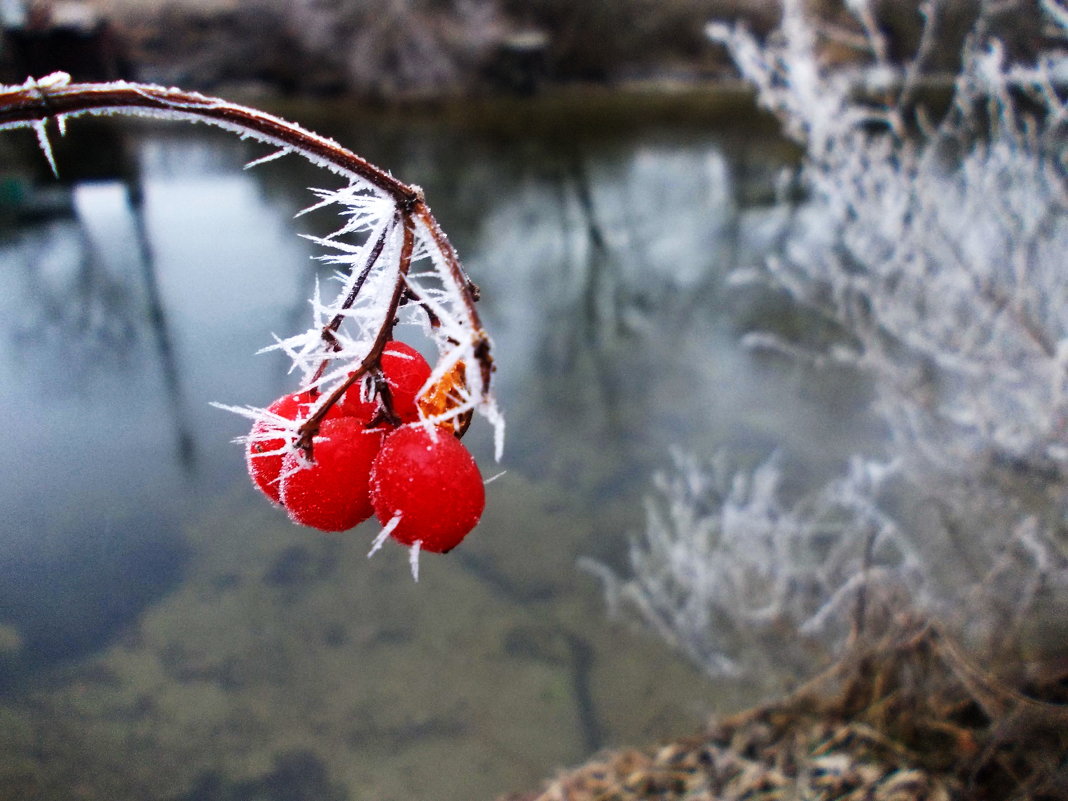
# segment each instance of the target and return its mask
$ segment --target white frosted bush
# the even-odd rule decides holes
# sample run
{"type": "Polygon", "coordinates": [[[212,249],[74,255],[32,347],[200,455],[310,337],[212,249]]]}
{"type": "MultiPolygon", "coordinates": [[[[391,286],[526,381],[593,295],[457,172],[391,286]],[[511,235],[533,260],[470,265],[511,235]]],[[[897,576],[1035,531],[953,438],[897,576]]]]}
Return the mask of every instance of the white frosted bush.
{"type": "MultiPolygon", "coordinates": [[[[904,134],[904,107],[858,103],[855,75],[819,66],[816,37],[797,0],[786,0],[780,35],[762,47],[745,31],[714,26],[709,31],[729,45],[745,75],[758,87],[760,100],[784,119],[786,130],[807,148],[801,180],[812,198],[783,257],[769,262],[762,274],[800,303],[835,322],[844,335],[838,347],[817,354],[858,366],[878,381],[878,410],[889,423],[898,454],[938,473],[981,470],[996,462],[1060,472],[1068,463],[1068,276],[1064,272],[1068,241],[1068,187],[1064,144],[1068,110],[1054,88],[1054,75],[1065,54],[1046,53],[1033,65],[1007,65],[998,41],[973,39],[954,90],[954,105],[944,122],[932,129],[904,134]],[[1018,111],[1011,93],[1025,94],[1042,112],[1039,121],[1018,111]]],[[[752,344],[797,348],[761,333],[749,339],[752,344]]]]}
{"type": "Polygon", "coordinates": [[[858,605],[905,587],[918,595],[924,590],[918,558],[893,521],[872,502],[888,473],[877,464],[854,460],[846,476],[790,504],[782,499],[779,459],[773,457],[750,472],[735,470],[723,452],[707,464],[675,451],[673,469],[656,474],[654,495],[647,500],[646,527],[632,538],[628,561],[634,577],[623,581],[602,565],[585,559],[581,566],[602,578],[612,612],[625,608],[712,675],[738,675],[756,659],[770,676],[790,681],[816,656],[824,656],[847,635],[858,605]]]}
{"type": "Polygon", "coordinates": [[[645,532],[633,540],[627,580],[600,568],[612,604],[626,607],[712,674],[737,672],[757,658],[752,642],[775,654],[764,666],[783,666],[783,656],[806,641],[825,653],[836,648],[848,626],[864,623],[859,604],[878,585],[884,605],[905,591],[913,608],[950,620],[987,648],[1030,630],[1049,630],[1068,609],[1068,543],[1065,536],[1068,455],[1068,108],[1065,103],[1068,13],[1062,0],[1042,0],[1051,45],[1028,63],[1011,63],[990,29],[986,4],[966,47],[948,111],[935,122],[914,101],[932,47],[936,1],[920,6],[929,23],[912,62],[892,64],[868,2],[848,3],[871,50],[865,63],[849,68],[822,64],[820,34],[799,0],[784,0],[781,27],[762,42],[740,27],[709,25],[709,35],[727,45],[744,77],[806,152],[797,179],[806,197],[791,221],[783,252],[762,266],[736,271],[733,282],[769,285],[830,327],[832,342],[789,340],[769,330],[747,334],[747,345],[778,350],[820,369],[844,363],[873,379],[875,409],[890,434],[881,463],[856,459],[846,475],[790,507],[779,500],[773,463],[747,475],[681,461],[673,477],[660,477],[645,532]]]}
{"type": "MultiPolygon", "coordinates": [[[[1028,64],[1009,63],[982,15],[965,50],[950,109],[936,126],[917,113],[918,125],[909,131],[909,102],[920,68],[916,62],[902,66],[883,91],[884,104],[859,102],[856,76],[819,65],[816,34],[796,0],[785,0],[780,34],[761,47],[744,31],[719,27],[710,31],[734,51],[744,74],[759,87],[761,101],[777,112],[807,152],[799,178],[810,196],[784,254],[760,271],[739,273],[736,281],[758,277],[787,292],[800,305],[831,321],[842,335],[836,345],[808,351],[816,364],[830,360],[848,363],[875,379],[875,406],[890,434],[889,456],[918,502],[930,501],[937,515],[906,515],[913,537],[929,548],[941,537],[968,557],[968,571],[943,569],[940,612],[952,614],[969,585],[988,583],[992,571],[1019,579],[1006,593],[1027,597],[1037,563],[1022,556],[1036,549],[1021,546],[1022,532],[1051,556],[1042,569],[1066,575],[1063,484],[1068,472],[1068,187],[1065,136],[1068,131],[1068,108],[1056,86],[1067,62],[1063,4],[1046,1],[1052,45],[1028,64]],[[1017,554],[1015,571],[1003,570],[1010,554],[1017,554]]],[[[805,346],[758,332],[748,343],[803,353],[805,346]]],[[[870,72],[895,75],[876,49],[870,72]]]]}

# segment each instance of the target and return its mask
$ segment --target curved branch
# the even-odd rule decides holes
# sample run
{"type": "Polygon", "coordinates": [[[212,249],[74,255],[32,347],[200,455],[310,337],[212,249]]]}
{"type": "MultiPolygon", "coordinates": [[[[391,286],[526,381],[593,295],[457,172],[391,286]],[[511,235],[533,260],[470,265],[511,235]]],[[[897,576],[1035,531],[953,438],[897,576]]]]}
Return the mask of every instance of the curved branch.
{"type": "Polygon", "coordinates": [[[400,204],[416,204],[422,202],[422,192],[418,187],[407,185],[332,140],[265,112],[194,92],[148,84],[121,82],[99,83],[68,83],[69,76],[57,73],[39,81],[32,79],[19,86],[0,86],[0,129],[40,126],[55,118],[61,128],[66,118],[84,115],[106,116],[117,113],[131,115],[200,121],[297,153],[311,162],[351,179],[362,179],[389,194],[400,204]]]}
{"type": "MultiPolygon", "coordinates": [[[[336,386],[326,400],[298,429],[298,446],[310,453],[312,445],[312,438],[318,431],[319,426],[329,410],[353,384],[379,363],[382,353],[392,334],[392,323],[388,323],[380,329],[376,338],[367,355],[346,378],[336,386]]],[[[406,286],[406,278],[410,268],[414,243],[414,227],[410,218],[402,214],[403,238],[397,273],[390,301],[390,321],[393,313],[399,305],[406,286]]],[[[392,414],[392,410],[387,403],[387,413],[392,414]]]]}
{"type": "Polygon", "coordinates": [[[453,248],[428,207],[420,187],[404,183],[336,142],[269,113],[194,92],[149,84],[125,82],[93,83],[69,83],[69,75],[56,73],[39,81],[31,78],[19,86],[0,86],[0,130],[21,127],[36,127],[43,132],[48,120],[55,119],[62,130],[67,118],[85,115],[105,116],[119,114],[204,122],[302,156],[308,161],[352,180],[362,180],[390,195],[398,205],[423,222],[446,261],[457,283],[477,300],[478,288],[465,273],[453,248]]]}
{"type": "MultiPolygon", "coordinates": [[[[67,119],[84,115],[103,116],[119,114],[185,121],[199,121],[278,148],[278,152],[252,163],[260,163],[291,152],[346,179],[353,185],[392,201],[397,220],[404,224],[398,278],[388,298],[382,325],[369,349],[357,359],[356,369],[338,385],[327,390],[327,399],[300,428],[301,446],[308,447],[322,417],[347,387],[377,365],[400,305],[409,299],[424,307],[433,324],[437,318],[430,304],[423,300],[408,275],[419,235],[433,253],[432,259],[443,281],[455,288],[456,309],[468,334],[470,358],[478,363],[480,408],[493,419],[495,430],[504,430],[489,388],[494,365],[489,340],[475,307],[479,294],[478,287],[468,278],[451,243],[431,213],[418,186],[406,184],[330,139],[263,111],[181,89],[126,82],[96,83],[71,83],[69,75],[58,72],[38,80],[30,79],[18,86],[0,86],[0,130],[25,127],[35,130],[42,150],[55,171],[49,139],[49,123],[54,123],[62,134],[67,119]]],[[[340,299],[334,316],[319,334],[326,347],[338,350],[335,334],[381,255],[383,243],[375,243],[346,297],[340,299]]],[[[316,385],[326,365],[324,360],[311,381],[316,385]]]]}

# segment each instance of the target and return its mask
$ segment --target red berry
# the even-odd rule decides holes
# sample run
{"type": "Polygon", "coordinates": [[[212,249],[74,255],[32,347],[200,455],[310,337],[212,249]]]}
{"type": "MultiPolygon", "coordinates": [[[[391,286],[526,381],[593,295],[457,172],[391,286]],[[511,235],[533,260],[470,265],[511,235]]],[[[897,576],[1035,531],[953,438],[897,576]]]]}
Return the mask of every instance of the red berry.
{"type": "Polygon", "coordinates": [[[369,477],[372,463],[382,443],[383,431],[374,429],[367,429],[363,423],[351,417],[326,418],[322,423],[319,432],[312,440],[312,462],[306,462],[302,453],[294,452],[286,455],[282,466],[281,499],[293,522],[327,531],[342,531],[353,527],[372,515],[372,508],[369,498],[369,477]]]}
{"type": "Polygon", "coordinates": [[[387,435],[373,465],[371,477],[371,497],[375,515],[385,525],[399,514],[401,520],[392,532],[393,538],[407,546],[420,540],[422,550],[445,553],[456,546],[476,525],[484,509],[485,493],[482,477],[472,456],[455,436],[440,429],[431,431],[419,424],[402,427],[387,435]]]}
{"type": "MultiPolygon", "coordinates": [[[[430,377],[432,369],[428,362],[418,351],[401,341],[393,340],[384,347],[380,363],[383,374],[389,387],[393,411],[402,423],[413,422],[419,419],[416,395],[430,377]]],[[[366,422],[372,419],[378,407],[378,402],[361,400],[359,382],[344,394],[341,404],[341,414],[353,416],[366,422]]]]}
{"type": "Polygon", "coordinates": [[[416,395],[430,377],[432,369],[426,359],[417,351],[405,343],[393,340],[384,350],[381,362],[382,368],[390,387],[394,413],[404,422],[413,422],[419,419],[416,395]]]}
{"type": "MultiPolygon", "coordinates": [[[[246,460],[250,476],[255,486],[259,489],[273,502],[277,504],[281,503],[279,478],[283,459],[282,449],[286,446],[287,441],[278,425],[265,416],[253,424],[246,446],[246,460]],[[265,439],[261,436],[277,431],[280,436],[265,439]]],[[[287,394],[277,399],[267,407],[267,411],[288,420],[294,420],[306,413],[313,400],[309,392],[287,394]]]]}

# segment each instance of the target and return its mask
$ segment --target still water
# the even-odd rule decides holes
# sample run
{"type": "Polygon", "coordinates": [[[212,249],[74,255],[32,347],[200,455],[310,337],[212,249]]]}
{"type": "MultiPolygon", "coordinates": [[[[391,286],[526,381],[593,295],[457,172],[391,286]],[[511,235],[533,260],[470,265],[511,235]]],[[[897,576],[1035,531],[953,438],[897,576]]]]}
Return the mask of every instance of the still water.
{"type": "Polygon", "coordinates": [[[0,406],[6,438],[0,468],[0,798],[221,800],[226,799],[474,799],[525,789],[603,747],[645,743],[690,732],[710,713],[744,707],[766,689],[760,680],[714,684],[647,633],[606,617],[598,584],[574,565],[584,555],[623,568],[628,535],[642,524],[642,499],[673,445],[706,457],[724,446],[752,461],[778,449],[798,476],[831,473],[849,453],[876,441],[860,389],[742,349],[738,335],[775,308],[725,286],[727,272],[773,254],[787,211],[773,202],[774,177],[793,155],[752,111],[696,114],[685,103],[644,111],[622,102],[593,126],[579,103],[485,108],[485,113],[337,113],[311,106],[283,111],[422,187],[482,292],[482,315],[496,343],[500,401],[509,425],[503,464],[493,466],[489,431],[476,423],[467,440],[487,474],[508,471],[489,487],[485,520],[460,549],[446,556],[425,555],[419,584],[411,582],[404,550],[389,547],[367,561],[373,523],[337,536],[296,528],[251,489],[235,438],[246,424],[208,402],[264,405],[293,386],[282,359],[256,350],[308,325],[316,251],[300,234],[331,231],[330,219],[293,216],[313,199],[307,189],[335,179],[294,160],[241,170],[261,149],[206,128],[131,123],[73,126],[59,156],[64,182],[46,180],[28,138],[6,133],[2,153],[5,225],[0,232],[0,406]]]}

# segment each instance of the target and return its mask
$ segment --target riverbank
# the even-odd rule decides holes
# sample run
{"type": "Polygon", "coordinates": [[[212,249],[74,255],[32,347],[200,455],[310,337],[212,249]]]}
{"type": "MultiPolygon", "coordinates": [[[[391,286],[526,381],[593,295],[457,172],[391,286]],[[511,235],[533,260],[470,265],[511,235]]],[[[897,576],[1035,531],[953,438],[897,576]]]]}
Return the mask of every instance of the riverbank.
{"type": "MultiPolygon", "coordinates": [[[[708,38],[705,27],[712,21],[740,24],[762,36],[777,26],[781,12],[778,0],[701,0],[651,5],[640,0],[625,0],[609,9],[536,0],[522,3],[505,0],[488,0],[465,10],[417,2],[389,5],[380,1],[357,4],[282,3],[275,0],[183,0],[160,5],[139,0],[94,0],[77,3],[54,0],[20,21],[6,20],[9,30],[32,31],[36,61],[47,62],[48,41],[40,35],[56,29],[92,36],[106,28],[107,66],[116,76],[78,75],[87,63],[100,64],[87,56],[72,66],[70,41],[53,48],[51,69],[64,69],[80,81],[119,77],[217,93],[235,85],[259,93],[323,98],[344,96],[388,102],[514,94],[524,96],[578,83],[617,88],[637,85],[671,89],[734,81],[738,75],[724,47],[708,38]]],[[[818,48],[827,66],[868,63],[871,54],[855,43],[863,36],[856,19],[834,4],[812,3],[823,24],[818,48]]],[[[965,0],[950,0],[942,10],[938,33],[943,44],[924,57],[924,74],[955,73],[960,42],[974,20],[974,11],[965,0]]],[[[890,52],[913,53],[922,31],[922,16],[907,4],[882,4],[877,19],[890,52]]],[[[1011,20],[1000,35],[1010,49],[1034,47],[1043,37],[1027,20],[1011,20]]]]}
{"type": "Polygon", "coordinates": [[[936,627],[921,625],[904,628],[874,647],[854,649],[847,657],[787,699],[714,722],[701,734],[645,749],[628,749],[602,754],[581,767],[559,775],[537,791],[504,797],[499,801],[739,801],[743,799],[870,799],[886,801],[1013,798],[1029,801],[1060,801],[1068,796],[1068,666],[1062,664],[1005,679],[974,663],[936,627]]]}

